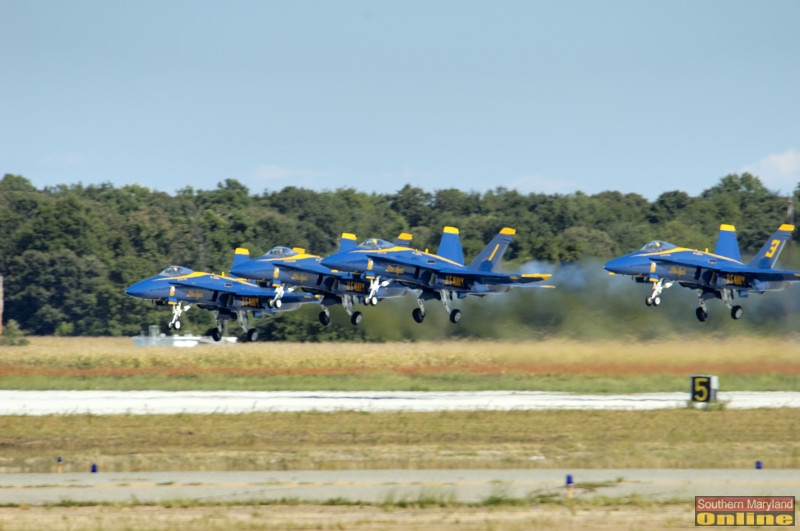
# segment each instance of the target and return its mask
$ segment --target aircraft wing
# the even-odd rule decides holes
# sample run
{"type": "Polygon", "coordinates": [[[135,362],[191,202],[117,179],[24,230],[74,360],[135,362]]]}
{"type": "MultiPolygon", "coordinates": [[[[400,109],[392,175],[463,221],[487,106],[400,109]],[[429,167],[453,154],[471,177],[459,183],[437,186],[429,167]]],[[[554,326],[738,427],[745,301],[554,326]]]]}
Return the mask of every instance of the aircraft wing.
{"type": "Polygon", "coordinates": [[[483,271],[450,265],[446,263],[429,263],[401,256],[381,255],[374,254],[369,256],[374,262],[391,271],[391,268],[418,268],[421,272],[416,276],[425,276],[421,273],[426,271],[439,276],[446,275],[461,277],[470,281],[484,284],[501,285],[527,284],[546,280],[550,278],[552,274],[508,274],[497,272],[483,271]]]}
{"type": "Polygon", "coordinates": [[[274,289],[263,288],[249,282],[228,277],[222,277],[215,275],[205,275],[207,276],[184,279],[169,280],[170,284],[187,288],[197,288],[234,294],[238,296],[263,297],[265,296],[270,297],[275,295],[274,289]]]}
{"type": "Polygon", "coordinates": [[[800,281],[800,271],[767,269],[768,268],[756,268],[734,261],[726,259],[723,257],[718,257],[716,263],[710,263],[708,256],[698,257],[691,256],[685,259],[677,260],[672,260],[659,257],[650,257],[651,260],[662,265],[673,265],[679,267],[697,267],[717,272],[719,274],[742,275],[762,281],[770,281],[774,282],[785,281],[800,281]]]}

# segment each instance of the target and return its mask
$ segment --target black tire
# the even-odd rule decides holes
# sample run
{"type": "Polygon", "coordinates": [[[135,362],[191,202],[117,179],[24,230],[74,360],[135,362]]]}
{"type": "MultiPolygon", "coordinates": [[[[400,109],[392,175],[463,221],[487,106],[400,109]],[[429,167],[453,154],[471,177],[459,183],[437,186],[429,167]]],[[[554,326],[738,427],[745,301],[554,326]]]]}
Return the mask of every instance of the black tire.
{"type": "Polygon", "coordinates": [[[329,325],[331,320],[329,314],[327,314],[327,313],[323,311],[319,313],[319,320],[322,325],[325,326],[329,325]]]}
{"type": "Polygon", "coordinates": [[[704,322],[706,321],[708,317],[708,313],[702,307],[698,307],[696,310],[696,314],[697,318],[700,322],[704,322]]]}
{"type": "Polygon", "coordinates": [[[418,323],[422,323],[424,320],[425,315],[420,308],[415,308],[412,312],[412,316],[414,320],[418,323]]]}
{"type": "Polygon", "coordinates": [[[222,333],[218,329],[214,328],[211,332],[211,336],[212,338],[215,342],[219,342],[220,341],[222,337],[222,333]]]}
{"type": "Polygon", "coordinates": [[[451,311],[450,315],[450,319],[453,324],[457,323],[461,320],[462,316],[462,312],[457,309],[455,309],[451,311]]]}
{"type": "Polygon", "coordinates": [[[259,334],[257,329],[249,329],[247,333],[247,341],[249,342],[253,342],[257,341],[258,337],[259,334]]]}
{"type": "Polygon", "coordinates": [[[351,316],[351,323],[355,326],[359,325],[361,322],[363,318],[363,314],[361,312],[355,311],[351,316]]]}
{"type": "Polygon", "coordinates": [[[737,305],[738,306],[734,306],[731,310],[731,317],[735,320],[737,320],[741,318],[743,314],[743,309],[742,307],[737,305]]]}
{"type": "Polygon", "coordinates": [[[652,305],[652,301],[649,295],[645,298],[645,302],[648,307],[652,305]]]}
{"type": "Polygon", "coordinates": [[[660,297],[657,296],[653,298],[652,301],[653,306],[658,306],[661,304],[661,300],[660,297]]]}

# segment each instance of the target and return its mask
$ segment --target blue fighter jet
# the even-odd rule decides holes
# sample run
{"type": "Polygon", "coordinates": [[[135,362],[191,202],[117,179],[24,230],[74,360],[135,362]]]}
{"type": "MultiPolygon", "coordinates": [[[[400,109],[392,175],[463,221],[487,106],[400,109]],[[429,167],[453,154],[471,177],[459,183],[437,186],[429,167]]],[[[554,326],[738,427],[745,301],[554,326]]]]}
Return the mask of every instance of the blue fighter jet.
{"type": "Polygon", "coordinates": [[[795,227],[784,223],[773,236],[768,240],[755,257],[746,264],[742,262],[735,229],[732,225],[722,224],[714,253],[679,247],[664,241],[651,241],[639,250],[607,262],[603,267],[611,273],[632,276],[636,282],[649,284],[653,287],[644,302],[649,306],[660,306],[662,291],[677,282],[681,286],[697,290],[699,307],[695,310],[698,320],[704,322],[709,317],[705,301],[716,298],[722,300],[728,308],[733,319],[741,319],[743,312],[742,307],[733,303],[736,297],[746,298],[751,291],[761,293],[786,289],[791,281],[800,281],[800,271],[789,271],[772,269],[795,227]]]}
{"type": "Polygon", "coordinates": [[[433,299],[440,300],[453,323],[459,322],[463,316],[460,310],[451,308],[451,301],[471,295],[483,296],[490,293],[507,292],[511,287],[547,280],[551,274],[506,274],[494,271],[515,233],[515,229],[503,228],[477,257],[468,266],[464,265],[463,251],[457,228],[445,226],[437,253],[433,254],[405,247],[399,247],[383,240],[371,239],[363,242],[354,249],[332,255],[322,260],[322,264],[336,270],[346,271],[361,275],[375,289],[393,284],[419,290],[418,307],[413,310],[412,316],[417,323],[423,322],[425,315],[424,301],[433,299]]]}
{"type": "MultiPolygon", "coordinates": [[[[154,301],[159,305],[170,305],[172,309],[172,318],[167,327],[181,329],[180,316],[194,305],[213,312],[217,327],[208,332],[216,342],[222,338],[222,320],[237,319],[245,333],[248,341],[256,341],[259,331],[248,327],[248,311],[256,318],[264,314],[297,309],[303,304],[316,301],[314,294],[286,294],[280,310],[269,303],[276,295],[275,290],[261,287],[254,283],[235,277],[195,271],[185,267],[173,265],[166,268],[157,275],[135,283],[126,289],[124,293],[137,298],[154,301]]],[[[234,266],[240,261],[250,259],[247,249],[238,248],[233,261],[234,266]]]]}
{"type": "MultiPolygon", "coordinates": [[[[285,295],[297,288],[319,296],[318,301],[322,308],[318,318],[323,325],[330,324],[330,315],[329,306],[341,304],[349,316],[353,325],[358,325],[363,319],[362,313],[353,309],[355,303],[375,305],[384,298],[403,296],[408,292],[408,288],[378,286],[374,293],[369,285],[355,274],[334,271],[321,264],[322,257],[306,253],[304,249],[276,246],[260,257],[247,261],[237,263],[231,270],[231,274],[245,278],[257,280],[261,283],[273,287],[276,296],[268,301],[269,308],[279,308],[285,295]]],[[[338,252],[346,252],[356,247],[355,234],[343,233],[338,252]]],[[[409,246],[412,237],[409,233],[401,233],[393,244],[399,246],[409,246]]]]}

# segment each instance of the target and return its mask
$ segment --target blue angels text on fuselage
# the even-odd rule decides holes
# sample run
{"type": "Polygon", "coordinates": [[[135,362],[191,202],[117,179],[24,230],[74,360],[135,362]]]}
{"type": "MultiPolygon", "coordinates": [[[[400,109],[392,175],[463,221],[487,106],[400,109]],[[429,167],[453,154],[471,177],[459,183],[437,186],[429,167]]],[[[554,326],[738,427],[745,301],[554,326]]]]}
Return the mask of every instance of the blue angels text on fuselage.
{"type": "MultiPolygon", "coordinates": [[[[375,306],[381,299],[403,296],[408,292],[408,287],[388,287],[379,283],[371,283],[353,274],[334,270],[321,264],[322,258],[315,255],[307,254],[304,249],[276,246],[262,256],[248,261],[237,263],[231,270],[232,274],[246,278],[253,279],[270,286],[275,290],[276,296],[269,302],[270,306],[280,307],[281,301],[287,292],[296,288],[320,296],[318,301],[322,308],[318,318],[323,325],[330,324],[330,315],[329,306],[341,304],[350,317],[351,323],[357,326],[363,319],[362,313],[353,309],[356,303],[375,306]]],[[[342,237],[338,253],[346,252],[356,247],[355,235],[346,232],[342,237]]],[[[410,234],[401,233],[393,245],[386,242],[387,245],[407,246],[412,238],[410,234]]]]}
{"type": "MultiPolygon", "coordinates": [[[[275,297],[275,290],[261,287],[255,283],[239,278],[202,272],[196,272],[185,267],[173,265],[166,268],[156,275],[133,284],[126,289],[126,294],[137,298],[154,301],[159,304],[172,306],[172,316],[168,328],[180,329],[180,315],[194,306],[214,312],[216,327],[208,332],[218,342],[222,335],[221,320],[236,318],[246,334],[248,340],[253,341],[257,338],[257,330],[248,326],[248,311],[257,317],[264,314],[296,309],[303,304],[317,301],[313,294],[291,294],[285,298],[286,304],[279,309],[270,305],[269,301],[275,297]]],[[[250,258],[245,249],[237,249],[234,261],[235,266],[238,260],[250,258]]]]}
{"type": "Polygon", "coordinates": [[[508,246],[515,231],[505,227],[469,265],[465,266],[458,229],[445,226],[437,253],[435,254],[395,245],[382,240],[367,240],[353,249],[332,255],[322,260],[322,264],[336,270],[354,273],[374,284],[383,285],[393,284],[419,290],[418,305],[411,315],[420,324],[425,318],[424,300],[439,299],[455,324],[463,317],[460,310],[451,308],[451,301],[471,295],[481,295],[507,291],[510,287],[546,280],[550,274],[505,274],[493,271],[508,246]]]}
{"type": "Polygon", "coordinates": [[[697,317],[701,322],[707,320],[708,313],[705,301],[714,298],[721,299],[729,309],[732,319],[740,319],[743,313],[742,307],[734,303],[735,297],[744,298],[752,291],[760,293],[785,289],[793,281],[800,281],[800,271],[776,270],[774,266],[783,248],[794,230],[794,226],[786,224],[780,226],[751,261],[746,264],[742,262],[735,229],[732,225],[722,224],[714,253],[684,248],[662,241],[651,241],[638,251],[614,259],[606,263],[604,268],[613,274],[630,275],[638,282],[651,284],[651,290],[645,301],[648,306],[659,306],[662,291],[676,282],[682,286],[697,290],[698,300],[697,317]]]}

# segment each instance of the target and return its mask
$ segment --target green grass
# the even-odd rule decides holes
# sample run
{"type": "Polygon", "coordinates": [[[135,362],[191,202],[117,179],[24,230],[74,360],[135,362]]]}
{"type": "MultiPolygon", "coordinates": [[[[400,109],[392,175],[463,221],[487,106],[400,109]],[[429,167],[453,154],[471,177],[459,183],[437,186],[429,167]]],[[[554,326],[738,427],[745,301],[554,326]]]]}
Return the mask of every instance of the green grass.
{"type": "MultiPolygon", "coordinates": [[[[555,391],[569,393],[642,393],[684,391],[688,393],[690,376],[660,375],[590,376],[576,376],[524,374],[492,374],[484,375],[454,372],[442,375],[408,375],[389,373],[357,375],[291,376],[234,376],[218,374],[206,374],[179,376],[154,375],[118,377],[77,377],[65,376],[54,378],[41,375],[20,375],[0,377],[0,388],[8,390],[98,390],[121,391],[148,390],[179,391],[422,391],[555,391]]],[[[800,376],[793,374],[720,374],[721,391],[800,391],[800,376]]]]}
{"type": "Polygon", "coordinates": [[[85,471],[95,462],[101,471],[118,472],[186,470],[304,470],[375,469],[540,468],[751,468],[758,459],[768,468],[800,468],[800,409],[710,410],[683,408],[651,411],[492,411],[413,413],[318,412],[140,416],[132,415],[108,416],[84,415],[32,417],[0,417],[0,472],[55,472],[57,455],[64,458],[64,472],[85,471]]]}
{"type": "MultiPolygon", "coordinates": [[[[650,375],[586,376],[520,374],[481,374],[453,372],[439,375],[407,375],[392,373],[379,373],[355,375],[259,376],[233,376],[222,374],[202,374],[173,376],[161,375],[149,375],[118,377],[91,376],[85,377],[61,376],[57,378],[41,375],[19,375],[0,377],[0,388],[8,390],[114,390],[119,391],[142,390],[189,391],[207,390],[272,391],[466,391],[499,390],[542,391],[600,394],[607,393],[618,394],[652,392],[688,392],[690,375],[650,375]]],[[[800,391],[800,376],[793,374],[724,374],[718,374],[722,391],[800,391]]]]}

